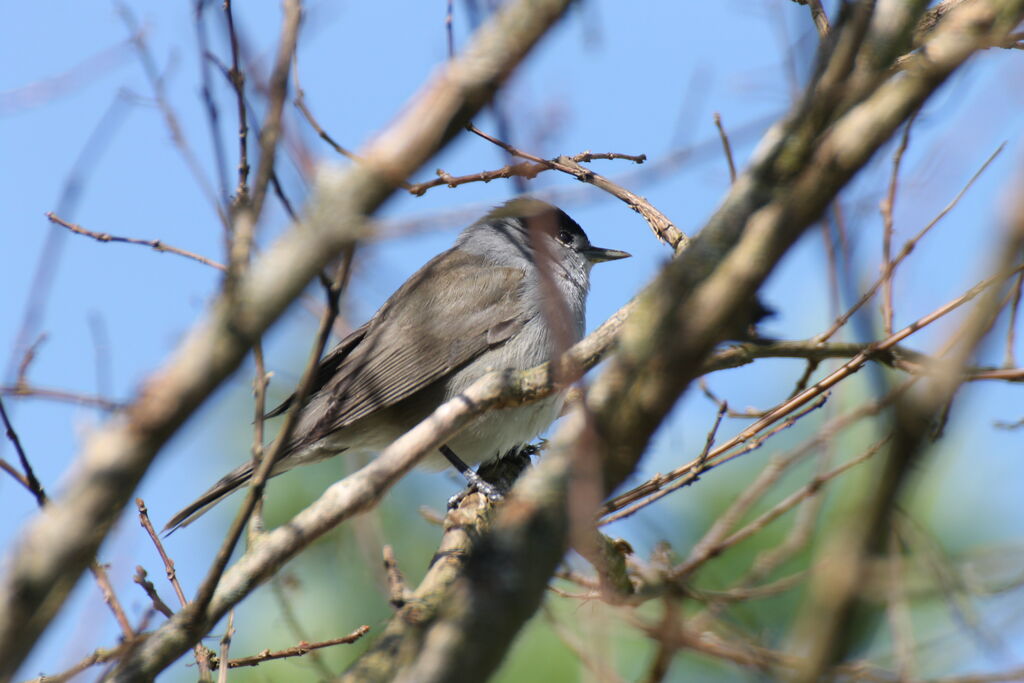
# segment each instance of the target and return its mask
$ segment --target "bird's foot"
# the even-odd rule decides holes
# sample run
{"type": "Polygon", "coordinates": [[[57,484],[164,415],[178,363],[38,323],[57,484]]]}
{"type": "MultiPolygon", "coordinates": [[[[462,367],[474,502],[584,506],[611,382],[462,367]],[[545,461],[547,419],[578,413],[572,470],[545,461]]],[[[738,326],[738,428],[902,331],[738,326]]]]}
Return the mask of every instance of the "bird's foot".
{"type": "MultiPolygon", "coordinates": [[[[451,497],[448,502],[449,509],[457,507],[468,494],[477,491],[493,502],[500,500],[510,491],[518,478],[531,462],[531,456],[538,454],[540,449],[535,444],[511,449],[503,455],[482,464],[475,472],[467,466],[460,468],[456,466],[466,479],[469,485],[465,490],[451,497]]],[[[448,449],[446,456],[451,460],[454,454],[448,449]]]]}
{"type": "Polygon", "coordinates": [[[448,509],[453,509],[459,506],[465,497],[475,492],[479,492],[488,500],[493,503],[500,501],[504,495],[502,491],[496,486],[486,481],[472,469],[468,469],[462,473],[466,479],[468,484],[467,488],[449,498],[447,505],[448,509]]]}
{"type": "Polygon", "coordinates": [[[449,461],[465,478],[468,484],[467,489],[449,499],[447,508],[452,509],[458,506],[466,495],[473,492],[481,492],[489,501],[494,502],[502,499],[502,493],[498,487],[486,481],[446,445],[442,445],[439,450],[449,461]]]}

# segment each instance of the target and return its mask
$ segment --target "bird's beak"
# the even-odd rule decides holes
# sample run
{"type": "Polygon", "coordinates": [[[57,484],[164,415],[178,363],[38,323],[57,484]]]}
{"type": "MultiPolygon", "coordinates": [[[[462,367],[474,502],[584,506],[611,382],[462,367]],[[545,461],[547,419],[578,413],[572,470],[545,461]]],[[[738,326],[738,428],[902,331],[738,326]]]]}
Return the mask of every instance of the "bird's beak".
{"type": "Polygon", "coordinates": [[[631,257],[631,254],[623,251],[613,249],[609,249],[593,246],[585,248],[582,253],[589,262],[593,264],[627,258],[631,257]]]}

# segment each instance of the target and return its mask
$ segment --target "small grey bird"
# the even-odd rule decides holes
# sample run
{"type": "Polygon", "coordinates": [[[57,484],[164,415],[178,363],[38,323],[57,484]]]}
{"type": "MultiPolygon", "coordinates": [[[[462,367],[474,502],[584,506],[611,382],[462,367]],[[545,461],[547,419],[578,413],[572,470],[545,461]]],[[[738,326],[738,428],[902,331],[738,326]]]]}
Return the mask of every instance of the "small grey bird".
{"type": "MultiPolygon", "coordinates": [[[[350,334],[320,360],[308,402],[302,409],[292,435],[271,476],[348,451],[378,452],[489,371],[532,368],[583,337],[590,269],[594,264],[629,257],[628,252],[594,247],[578,224],[558,207],[525,196],[498,207],[463,231],[452,248],[435,257],[403,284],[365,324],[350,334]]],[[[441,449],[458,468],[460,459],[473,465],[490,460],[532,440],[551,424],[561,411],[562,394],[527,405],[488,412],[464,428],[441,449]]],[[[165,530],[187,525],[230,493],[247,484],[253,473],[253,463],[247,460],[170,520],[165,530]]],[[[281,415],[294,400],[293,394],[267,416],[281,415]]]]}

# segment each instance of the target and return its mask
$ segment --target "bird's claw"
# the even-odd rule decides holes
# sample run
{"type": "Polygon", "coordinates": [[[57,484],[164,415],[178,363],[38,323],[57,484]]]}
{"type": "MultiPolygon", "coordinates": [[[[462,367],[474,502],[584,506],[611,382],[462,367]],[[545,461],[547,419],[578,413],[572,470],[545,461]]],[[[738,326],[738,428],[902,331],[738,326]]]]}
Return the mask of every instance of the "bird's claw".
{"type": "Polygon", "coordinates": [[[467,488],[449,498],[447,505],[448,509],[455,509],[469,493],[479,492],[488,500],[493,503],[500,501],[503,497],[502,492],[494,485],[486,481],[471,468],[462,473],[468,482],[467,488]]]}

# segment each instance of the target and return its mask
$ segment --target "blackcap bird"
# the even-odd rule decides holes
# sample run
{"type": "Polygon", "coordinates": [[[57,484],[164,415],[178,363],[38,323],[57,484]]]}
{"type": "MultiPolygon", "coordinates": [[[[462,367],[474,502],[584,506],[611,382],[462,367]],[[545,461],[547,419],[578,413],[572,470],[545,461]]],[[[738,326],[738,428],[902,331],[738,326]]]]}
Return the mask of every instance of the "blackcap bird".
{"type": "MultiPolygon", "coordinates": [[[[380,451],[483,375],[494,370],[531,368],[552,358],[554,354],[583,337],[590,269],[594,264],[629,257],[627,252],[593,246],[580,226],[559,208],[532,198],[518,198],[498,207],[463,231],[452,248],[435,257],[404,283],[365,324],[346,337],[319,362],[310,396],[271,476],[348,451],[380,451]]],[[[529,442],[547,428],[561,412],[562,393],[534,403],[485,413],[449,440],[442,452],[472,464],[487,461],[529,442]]],[[[235,490],[247,484],[255,469],[249,460],[232,471],[168,522],[167,530],[186,525],[235,490]]],[[[295,398],[290,397],[267,416],[282,414],[295,398]]]]}

